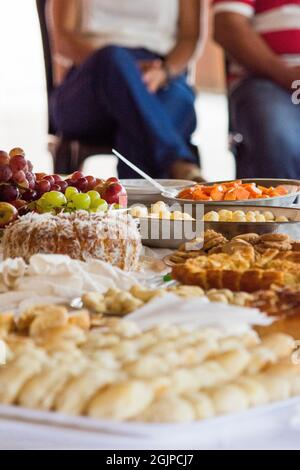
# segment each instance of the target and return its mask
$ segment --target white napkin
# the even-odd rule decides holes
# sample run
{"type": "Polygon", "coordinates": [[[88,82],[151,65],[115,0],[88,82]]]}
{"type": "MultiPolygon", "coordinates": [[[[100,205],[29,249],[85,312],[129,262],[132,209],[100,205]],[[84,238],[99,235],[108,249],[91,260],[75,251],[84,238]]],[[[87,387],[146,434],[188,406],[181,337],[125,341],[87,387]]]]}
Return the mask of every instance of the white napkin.
{"type": "Polygon", "coordinates": [[[256,309],[233,306],[217,303],[210,303],[206,297],[190,299],[187,303],[186,299],[179,298],[173,294],[167,294],[163,297],[157,298],[132,314],[125,318],[135,322],[144,330],[162,324],[183,325],[189,327],[216,327],[221,330],[226,334],[238,335],[242,334],[250,329],[252,325],[259,325],[263,326],[272,324],[273,320],[256,309]]]}
{"type": "Polygon", "coordinates": [[[117,288],[121,286],[125,289],[130,289],[136,282],[134,275],[125,272],[106,263],[96,260],[92,260],[85,263],[80,261],[71,260],[68,256],[54,255],[35,255],[31,259],[27,269],[25,263],[21,266],[17,260],[6,260],[0,264],[0,274],[6,271],[17,274],[17,269],[19,269],[19,275],[18,282],[14,290],[0,291],[0,308],[2,311],[15,310],[24,306],[36,304],[47,303],[51,299],[53,303],[59,303],[69,301],[76,297],[80,297],[84,292],[95,291],[102,293],[106,292],[110,288],[117,288]]]}

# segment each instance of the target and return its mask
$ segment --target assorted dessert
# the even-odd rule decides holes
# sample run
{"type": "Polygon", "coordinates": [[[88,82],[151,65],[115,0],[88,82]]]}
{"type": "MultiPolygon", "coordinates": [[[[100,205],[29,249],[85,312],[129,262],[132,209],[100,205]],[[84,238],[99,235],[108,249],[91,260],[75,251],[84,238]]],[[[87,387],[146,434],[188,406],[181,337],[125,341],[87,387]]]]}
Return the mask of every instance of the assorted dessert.
{"type": "Polygon", "coordinates": [[[227,201],[231,202],[234,201],[251,200],[269,198],[288,195],[289,191],[285,186],[280,185],[276,187],[269,187],[269,188],[252,183],[243,183],[241,179],[233,182],[218,183],[213,185],[208,185],[200,184],[184,189],[178,194],[178,198],[185,200],[202,201],[227,201]]]}
{"type": "MultiPolygon", "coordinates": [[[[206,230],[203,237],[183,245],[165,259],[165,264],[172,267],[172,272],[163,277],[167,270],[155,272],[155,277],[139,284],[137,278],[125,286],[116,281],[97,291],[97,283],[90,282],[91,293],[83,289],[78,294],[79,308],[75,311],[68,305],[75,305],[69,298],[55,306],[52,298],[41,305],[19,308],[18,314],[0,311],[0,339],[6,343],[8,355],[6,367],[0,367],[0,404],[21,406],[25,408],[120,421],[169,423],[195,421],[233,413],[300,395],[300,375],[299,356],[294,361],[300,335],[300,242],[280,233],[249,233],[229,239],[214,230],[206,230]],[[202,296],[205,307],[208,301],[258,309],[274,320],[271,325],[258,327],[238,336],[226,336],[221,327],[206,328],[163,325],[143,330],[123,317],[144,307],[154,300],[159,302],[168,293],[187,301],[202,296]],[[149,284],[160,288],[147,288],[149,284]]],[[[22,149],[16,148],[8,153],[0,151],[0,226],[3,230],[2,248],[4,263],[17,273],[18,263],[22,263],[23,274],[29,271],[31,257],[36,254],[67,255],[72,259],[84,261],[95,259],[109,264],[91,263],[110,267],[112,278],[115,271],[110,265],[133,272],[141,267],[142,241],[135,218],[178,221],[193,220],[190,215],[180,210],[173,210],[161,200],[149,208],[139,205],[128,210],[119,210],[127,207],[127,193],[117,178],[102,180],[76,172],[67,178],[33,172],[33,166],[22,149]]],[[[199,184],[181,191],[178,197],[184,201],[225,201],[233,206],[235,201],[255,200],[288,195],[288,189],[281,185],[269,188],[239,181],[211,185],[199,184]]],[[[229,209],[206,212],[203,222],[291,222],[287,217],[277,216],[270,210],[233,210],[229,209]]],[[[13,282],[8,283],[0,295],[13,296],[18,284],[13,274],[13,282]]],[[[220,306],[222,313],[229,309],[220,306]]]]}
{"type": "Polygon", "coordinates": [[[210,211],[205,214],[204,219],[205,222],[233,222],[242,223],[246,222],[257,223],[257,222],[262,223],[278,223],[291,222],[285,215],[277,216],[271,211],[267,211],[263,212],[258,210],[256,211],[251,210],[247,211],[241,210],[232,211],[223,209],[218,211],[210,211]]]}
{"type": "Polygon", "coordinates": [[[111,319],[100,319],[96,328],[92,325],[92,318],[86,310],[73,312],[62,306],[46,305],[25,310],[16,320],[8,314],[0,316],[0,330],[7,346],[8,360],[6,367],[0,368],[0,404],[17,405],[30,409],[57,412],[72,416],[81,415],[104,420],[140,422],[173,423],[198,421],[239,412],[255,407],[300,395],[300,365],[292,359],[297,344],[290,336],[279,333],[266,336],[262,339],[252,331],[236,337],[227,337],[216,328],[194,329],[170,325],[160,326],[141,332],[135,323],[111,319]]]}

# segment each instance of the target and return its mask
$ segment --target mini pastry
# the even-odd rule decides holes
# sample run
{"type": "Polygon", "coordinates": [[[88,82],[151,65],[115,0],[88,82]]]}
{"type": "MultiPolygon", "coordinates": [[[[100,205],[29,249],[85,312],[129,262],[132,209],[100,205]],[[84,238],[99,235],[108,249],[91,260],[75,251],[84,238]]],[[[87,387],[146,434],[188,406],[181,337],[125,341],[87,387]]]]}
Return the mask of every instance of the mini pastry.
{"type": "Polygon", "coordinates": [[[215,411],[214,406],[212,401],[207,394],[195,391],[186,392],[182,397],[190,403],[193,407],[195,414],[195,420],[203,420],[213,418],[215,415],[215,411]]]}
{"type": "Polygon", "coordinates": [[[153,390],[143,382],[139,381],[129,381],[111,385],[95,395],[88,407],[87,414],[91,417],[101,419],[108,419],[121,421],[133,419],[133,418],[141,413],[150,405],[154,398],[154,394],[153,390]]]}
{"type": "Polygon", "coordinates": [[[53,328],[58,328],[66,326],[68,322],[68,312],[66,308],[57,306],[57,308],[53,308],[52,311],[47,311],[37,316],[32,322],[30,326],[29,333],[32,338],[37,337],[48,331],[53,328]]]}
{"type": "Polygon", "coordinates": [[[169,394],[156,400],[147,408],[141,413],[135,417],[135,421],[143,422],[164,423],[179,423],[190,422],[194,420],[196,416],[196,413],[191,403],[185,399],[180,397],[173,394],[169,394]]]}
{"type": "Polygon", "coordinates": [[[30,378],[39,373],[47,362],[48,359],[46,354],[41,349],[25,349],[23,353],[20,349],[16,356],[4,367],[0,368],[0,403],[5,404],[14,404],[23,386],[30,378]]]}
{"type": "Polygon", "coordinates": [[[92,367],[87,369],[79,376],[70,381],[61,393],[57,397],[55,404],[55,409],[65,414],[77,416],[84,413],[88,404],[96,392],[113,383],[118,377],[117,373],[109,370],[99,369],[96,367],[92,367]]]}
{"type": "Polygon", "coordinates": [[[248,395],[244,389],[236,385],[225,385],[225,386],[211,390],[210,390],[208,394],[212,401],[214,407],[218,415],[225,415],[229,414],[243,411],[249,408],[250,402],[248,395]]]}
{"type": "Polygon", "coordinates": [[[261,383],[259,383],[255,378],[243,376],[236,380],[235,384],[245,392],[249,400],[250,406],[261,406],[267,404],[269,400],[268,394],[266,390],[261,383]]]}

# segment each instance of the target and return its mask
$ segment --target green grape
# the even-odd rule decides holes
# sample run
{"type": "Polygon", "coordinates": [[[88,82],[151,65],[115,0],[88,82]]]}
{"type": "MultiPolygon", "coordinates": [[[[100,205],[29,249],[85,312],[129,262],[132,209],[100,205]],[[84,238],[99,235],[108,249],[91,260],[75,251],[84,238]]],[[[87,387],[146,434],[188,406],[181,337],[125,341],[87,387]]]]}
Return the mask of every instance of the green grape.
{"type": "Polygon", "coordinates": [[[60,192],[58,191],[50,191],[52,192],[46,193],[44,194],[42,199],[47,202],[49,206],[53,208],[59,208],[67,204],[67,200],[65,196],[60,192]]]}
{"type": "Polygon", "coordinates": [[[94,202],[94,203],[91,207],[91,212],[107,212],[108,208],[108,205],[106,201],[100,198],[99,200],[94,202]]]}
{"type": "Polygon", "coordinates": [[[53,208],[47,201],[43,196],[40,200],[38,200],[36,204],[38,208],[39,212],[44,213],[48,212],[52,212],[53,210],[53,208]]]}
{"type": "Polygon", "coordinates": [[[97,191],[93,191],[94,190],[87,192],[87,193],[91,199],[91,208],[97,208],[99,200],[100,201],[101,201],[101,197],[99,193],[97,191]]]}
{"type": "Polygon", "coordinates": [[[66,197],[68,201],[72,200],[73,196],[80,193],[79,192],[77,189],[77,188],[71,186],[67,188],[65,192],[65,197],[66,197]]]}
{"type": "Polygon", "coordinates": [[[112,210],[119,210],[124,208],[119,204],[113,204],[111,207],[112,210]]]}
{"type": "Polygon", "coordinates": [[[91,203],[91,199],[89,195],[85,193],[80,193],[73,196],[72,201],[74,205],[75,209],[80,210],[89,210],[90,208],[91,203]]]}

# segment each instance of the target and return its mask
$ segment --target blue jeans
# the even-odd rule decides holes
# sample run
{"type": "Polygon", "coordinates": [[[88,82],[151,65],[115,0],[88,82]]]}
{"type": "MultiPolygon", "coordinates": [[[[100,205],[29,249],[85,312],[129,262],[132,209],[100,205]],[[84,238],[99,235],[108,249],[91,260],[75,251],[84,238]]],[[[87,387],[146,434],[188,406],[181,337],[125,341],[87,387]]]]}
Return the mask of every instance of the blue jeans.
{"type": "Polygon", "coordinates": [[[242,134],[244,140],[238,152],[238,178],[251,178],[260,177],[300,179],[300,105],[293,105],[291,97],[293,93],[285,90],[271,81],[265,79],[249,78],[242,82],[233,92],[230,98],[230,105],[232,121],[234,131],[242,134]]]}
{"type": "MultiPolygon", "coordinates": [[[[97,51],[80,66],[71,70],[62,84],[53,92],[50,102],[51,117],[56,131],[68,138],[113,145],[130,160],[154,177],[168,178],[171,164],[180,158],[198,165],[198,160],[189,147],[191,136],[196,127],[196,116],[194,107],[195,93],[187,83],[185,74],[173,80],[156,94],[150,94],[143,82],[141,73],[138,66],[138,61],[154,59],[158,56],[144,49],[129,49],[116,46],[109,46],[97,51]]],[[[119,176],[123,178],[137,178],[137,174],[120,162],[118,168],[119,176]]]]}

